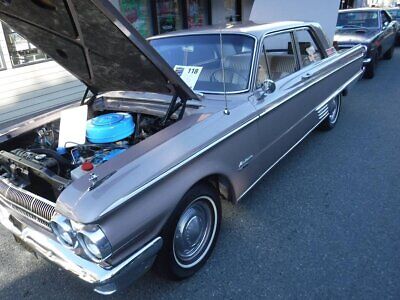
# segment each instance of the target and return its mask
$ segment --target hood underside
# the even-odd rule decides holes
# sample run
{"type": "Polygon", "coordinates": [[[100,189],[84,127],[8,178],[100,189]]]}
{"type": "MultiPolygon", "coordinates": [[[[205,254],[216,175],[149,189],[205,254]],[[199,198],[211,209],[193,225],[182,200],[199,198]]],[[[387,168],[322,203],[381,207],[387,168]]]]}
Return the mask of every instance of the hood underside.
{"type": "Polygon", "coordinates": [[[195,94],[153,48],[148,43],[119,13],[108,0],[1,0],[0,5],[0,19],[43,51],[83,82],[94,93],[113,91],[136,91],[175,95],[184,100],[198,98],[195,94]]]}

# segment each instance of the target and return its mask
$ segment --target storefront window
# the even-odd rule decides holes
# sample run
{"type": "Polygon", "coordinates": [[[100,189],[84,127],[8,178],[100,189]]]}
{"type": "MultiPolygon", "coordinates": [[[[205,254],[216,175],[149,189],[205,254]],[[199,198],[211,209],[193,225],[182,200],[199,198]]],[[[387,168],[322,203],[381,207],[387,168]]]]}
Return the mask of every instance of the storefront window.
{"type": "Polygon", "coordinates": [[[160,34],[163,33],[178,30],[183,28],[182,23],[182,12],[181,1],[177,0],[156,0],[158,31],[160,34]]]}
{"type": "Polygon", "coordinates": [[[39,62],[44,61],[50,59],[47,55],[10,28],[5,25],[3,27],[7,45],[11,60],[13,66],[19,66],[39,62]]]}
{"type": "Polygon", "coordinates": [[[6,69],[6,65],[4,60],[4,56],[2,51],[0,47],[0,70],[2,70],[6,69]]]}
{"type": "Polygon", "coordinates": [[[145,37],[147,37],[153,34],[152,22],[151,15],[151,8],[150,1],[144,0],[120,0],[120,10],[122,14],[128,21],[130,23],[145,37]]]}
{"type": "Polygon", "coordinates": [[[208,15],[208,0],[187,0],[187,12],[188,24],[188,28],[195,28],[207,25],[209,24],[208,15]]]}
{"type": "Polygon", "coordinates": [[[241,20],[240,7],[238,7],[238,5],[240,2],[236,0],[224,0],[225,12],[225,18],[227,22],[240,22],[241,20]]]}

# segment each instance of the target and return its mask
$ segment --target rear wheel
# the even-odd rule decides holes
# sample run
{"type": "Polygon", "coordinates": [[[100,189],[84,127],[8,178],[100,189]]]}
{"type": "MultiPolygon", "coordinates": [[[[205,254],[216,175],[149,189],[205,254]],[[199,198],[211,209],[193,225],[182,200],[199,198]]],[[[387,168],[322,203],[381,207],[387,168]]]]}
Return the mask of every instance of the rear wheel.
{"type": "Polygon", "coordinates": [[[165,244],[157,260],[157,266],[161,274],[171,279],[180,280],[191,276],[205,264],[215,246],[219,233],[221,221],[221,205],[218,192],[210,185],[202,183],[195,186],[187,192],[178,208],[177,208],[163,234],[165,244]]]}
{"type": "Polygon", "coordinates": [[[339,94],[333,99],[328,103],[328,115],[325,120],[321,123],[319,128],[322,130],[330,130],[334,128],[338,120],[340,112],[341,106],[342,94],[339,94]]]}

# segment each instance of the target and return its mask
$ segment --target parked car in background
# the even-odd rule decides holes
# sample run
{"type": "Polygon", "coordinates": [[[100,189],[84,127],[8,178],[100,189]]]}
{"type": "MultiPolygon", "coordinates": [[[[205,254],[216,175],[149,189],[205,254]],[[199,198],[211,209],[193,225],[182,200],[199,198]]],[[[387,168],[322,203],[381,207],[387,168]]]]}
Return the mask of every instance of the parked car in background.
{"type": "Polygon", "coordinates": [[[398,21],[400,21],[400,8],[387,8],[386,10],[392,17],[394,19],[398,21]]]}
{"type": "Polygon", "coordinates": [[[98,293],[110,294],[129,285],[156,262],[157,267],[170,278],[181,279],[191,276],[205,264],[217,241],[221,223],[221,199],[237,202],[270,170],[311,132],[316,128],[327,130],[334,128],[338,120],[342,98],[363,73],[362,65],[365,47],[360,45],[339,54],[332,49],[318,23],[284,22],[265,24],[230,25],[223,29],[217,28],[178,32],[153,38],[148,42],[125,20],[107,0],[32,1],[15,0],[0,2],[0,18],[70,71],[86,85],[93,95],[68,109],[57,110],[0,131],[0,222],[24,245],[93,286],[98,293]],[[79,125],[83,119],[83,131],[79,125]]]}
{"type": "Polygon", "coordinates": [[[348,49],[358,44],[365,45],[368,49],[364,60],[364,64],[366,68],[365,77],[370,78],[374,77],[377,64],[381,58],[390,60],[393,55],[395,46],[397,30],[397,22],[392,19],[388,12],[383,9],[377,8],[363,8],[359,9],[339,10],[337,25],[337,30],[334,38],[334,42],[339,49],[348,49]]]}
{"type": "Polygon", "coordinates": [[[397,21],[397,44],[400,44],[400,8],[389,8],[385,10],[390,14],[393,19],[397,21]]]}

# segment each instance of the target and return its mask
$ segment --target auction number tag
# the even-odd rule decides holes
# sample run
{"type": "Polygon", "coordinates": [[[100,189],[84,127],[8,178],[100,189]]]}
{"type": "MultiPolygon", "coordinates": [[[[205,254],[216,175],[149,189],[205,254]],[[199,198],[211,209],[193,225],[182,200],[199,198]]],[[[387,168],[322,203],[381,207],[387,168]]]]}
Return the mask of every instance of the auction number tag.
{"type": "Polygon", "coordinates": [[[174,70],[188,86],[193,90],[197,82],[202,71],[203,67],[193,66],[189,66],[175,65],[174,70]]]}

